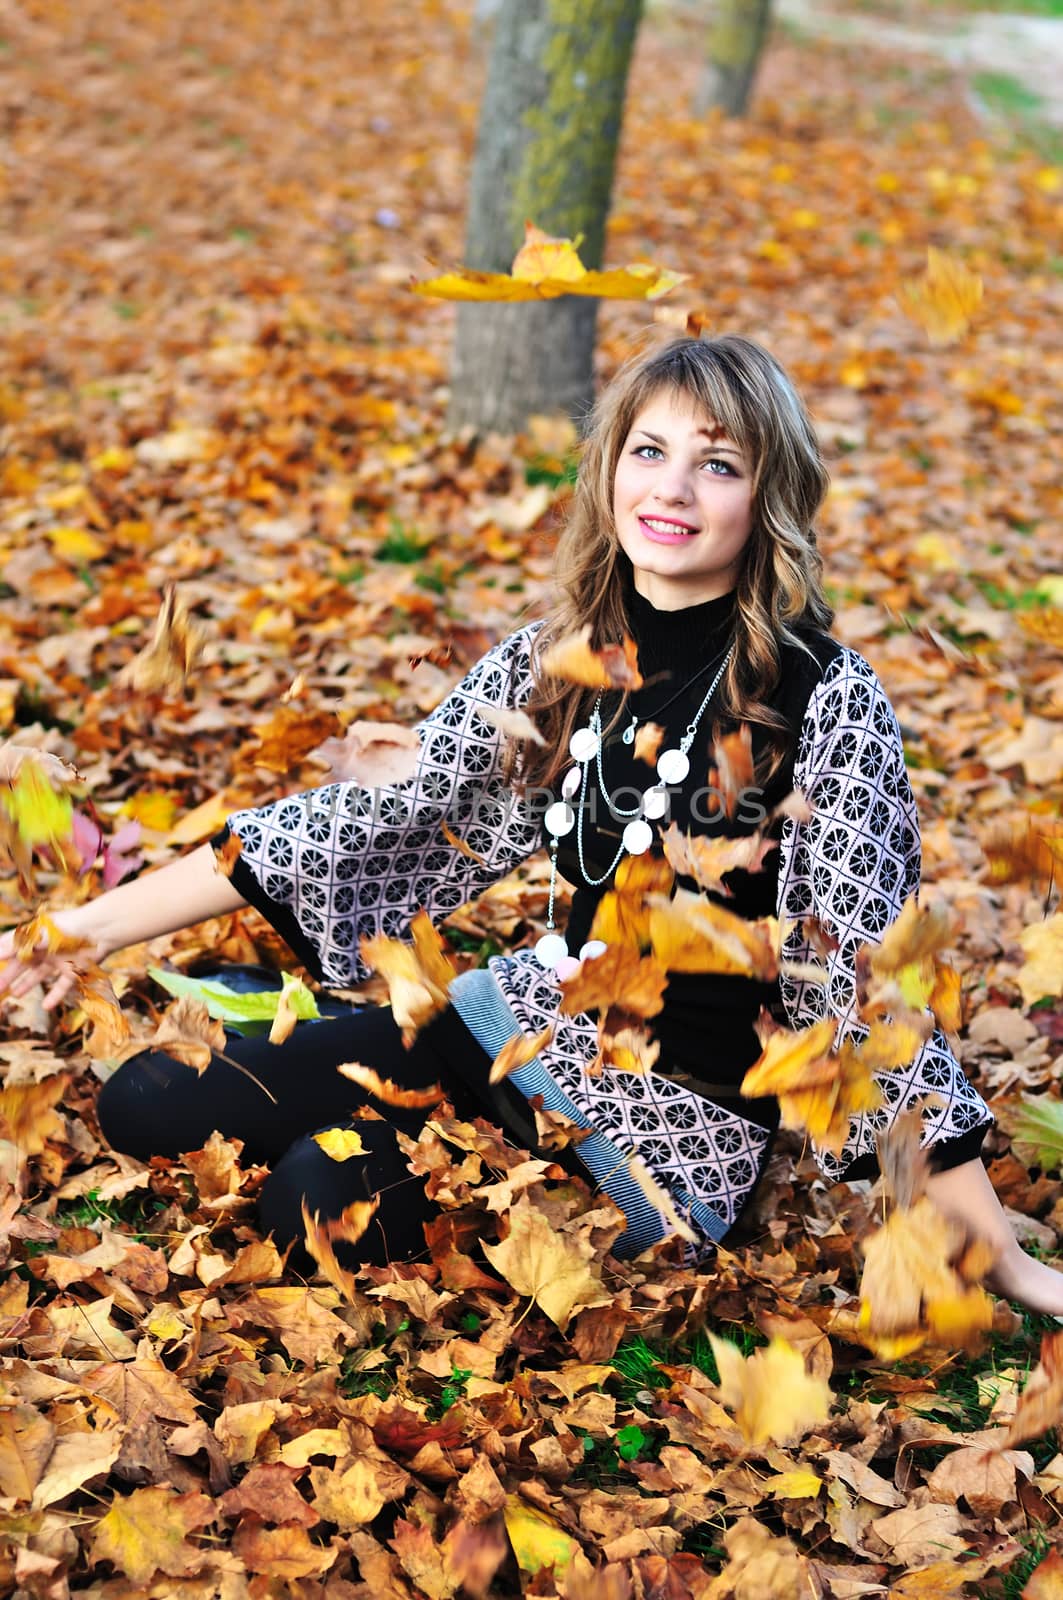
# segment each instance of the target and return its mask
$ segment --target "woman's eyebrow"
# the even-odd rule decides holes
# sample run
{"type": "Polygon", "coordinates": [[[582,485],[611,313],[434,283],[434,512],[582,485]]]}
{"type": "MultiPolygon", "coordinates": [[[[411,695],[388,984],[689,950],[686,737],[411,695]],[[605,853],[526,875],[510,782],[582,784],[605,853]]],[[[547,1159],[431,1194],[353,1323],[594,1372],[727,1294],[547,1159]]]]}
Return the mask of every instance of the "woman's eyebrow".
{"type": "MultiPolygon", "coordinates": [[[[698,433],[712,443],[713,449],[720,453],[727,453],[740,457],[744,456],[742,450],[731,444],[716,442],[715,436],[706,429],[699,429],[698,433]]],[[[649,431],[641,428],[633,431],[648,439],[656,445],[664,447],[667,443],[664,438],[649,431]]]]}

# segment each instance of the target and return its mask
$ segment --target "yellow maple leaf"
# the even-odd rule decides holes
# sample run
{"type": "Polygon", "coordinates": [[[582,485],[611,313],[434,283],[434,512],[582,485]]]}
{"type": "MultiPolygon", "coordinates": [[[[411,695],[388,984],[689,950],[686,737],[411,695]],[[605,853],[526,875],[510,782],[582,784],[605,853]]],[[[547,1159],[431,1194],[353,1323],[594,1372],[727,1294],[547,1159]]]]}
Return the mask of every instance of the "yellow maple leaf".
{"type": "Polygon", "coordinates": [[[721,1402],[733,1412],[740,1431],[749,1444],[783,1443],[828,1420],[832,1396],[827,1380],[808,1373],[803,1356],[785,1340],[775,1336],[766,1348],[758,1349],[746,1359],[735,1344],[710,1333],[709,1338],[720,1375],[719,1389],[721,1402]]]}
{"type": "Polygon", "coordinates": [[[336,1128],[329,1128],[313,1135],[313,1139],[332,1160],[343,1162],[356,1155],[366,1155],[365,1146],[359,1134],[354,1129],[336,1128]]]}
{"type": "Polygon", "coordinates": [[[81,566],[88,562],[98,560],[107,553],[106,546],[94,535],[86,529],[72,526],[62,526],[48,530],[47,536],[51,541],[53,549],[58,556],[76,566],[81,566]]]}
{"type": "Polygon", "coordinates": [[[965,333],[983,297],[982,279],[956,258],[932,246],[928,246],[926,272],[920,277],[904,281],[898,287],[897,298],[906,315],[924,329],[932,345],[941,346],[953,343],[965,333]]]}
{"type": "Polygon", "coordinates": [[[563,1331],[575,1310],[606,1304],[613,1298],[605,1290],[597,1268],[592,1263],[593,1249],[584,1239],[557,1231],[545,1215],[524,1196],[509,1211],[509,1234],[498,1244],[483,1243],[482,1249],[491,1264],[520,1295],[527,1296],[563,1331]]]}
{"type": "MultiPolygon", "coordinates": [[[[906,1350],[918,1347],[909,1341],[918,1338],[921,1344],[933,1337],[947,1343],[965,1344],[992,1323],[992,1302],[982,1289],[965,1281],[960,1269],[964,1240],[963,1230],[939,1211],[925,1194],[907,1208],[895,1210],[883,1226],[864,1243],[865,1264],[861,1282],[861,1322],[870,1337],[865,1341],[879,1351],[878,1340],[903,1340],[906,1350]]],[[[879,1353],[893,1353],[892,1346],[879,1353]]]]}
{"type": "Polygon", "coordinates": [[[1025,1003],[1030,1006],[1042,998],[1063,996],[1063,912],[1057,912],[1041,922],[1025,928],[1020,935],[1020,942],[1025,953],[1025,961],[1015,975],[1025,1003]]]}
{"type": "Polygon", "coordinates": [[[837,1052],[831,1050],[837,1025],[835,1019],[827,1019],[795,1032],[779,1028],[767,1038],[762,1056],[745,1075],[741,1093],[750,1096],[773,1094],[779,1098],[781,1124],[807,1133],[823,1147],[840,1153],[847,1136],[851,1117],[876,1108],[881,1102],[881,1093],[873,1077],[871,1067],[847,1041],[837,1052]]]}
{"type": "Polygon", "coordinates": [[[579,1549],[579,1544],[557,1522],[511,1493],[506,1498],[503,1514],[507,1533],[518,1567],[523,1574],[533,1576],[544,1568],[551,1568],[557,1575],[563,1572],[579,1549]]]}
{"type": "Polygon", "coordinates": [[[655,957],[668,971],[731,973],[771,982],[779,973],[779,926],[775,917],[748,920],[728,911],[703,896],[680,890],[669,901],[656,896],[650,898],[649,931],[655,957]]]}
{"type": "Polygon", "coordinates": [[[134,1584],[143,1584],[158,1571],[177,1578],[198,1569],[206,1559],[207,1551],[187,1544],[188,1534],[213,1522],[218,1512],[213,1500],[198,1492],[179,1494],[168,1487],[146,1487],[116,1498],[107,1514],[97,1523],[91,1546],[91,1558],[94,1564],[106,1560],[134,1584]]]}
{"type": "Polygon", "coordinates": [[[577,252],[580,240],[550,236],[528,221],[525,226],[525,242],[514,259],[511,274],[486,272],[460,267],[439,276],[410,284],[414,292],[426,297],[460,301],[511,302],[552,299],[567,294],[616,299],[658,299],[688,279],[688,275],[641,263],[606,271],[586,270],[577,252]]]}

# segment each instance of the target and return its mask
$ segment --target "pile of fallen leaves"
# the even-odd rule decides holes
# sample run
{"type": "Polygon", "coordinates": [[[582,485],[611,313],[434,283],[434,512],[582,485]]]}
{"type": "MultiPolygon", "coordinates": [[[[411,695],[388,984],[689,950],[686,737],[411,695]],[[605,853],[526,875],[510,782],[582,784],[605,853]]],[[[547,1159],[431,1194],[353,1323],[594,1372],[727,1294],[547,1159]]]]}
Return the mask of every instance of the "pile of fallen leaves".
{"type": "MultiPolygon", "coordinates": [[[[691,1268],[679,1233],[633,1264],[611,1256],[620,1215],[557,1166],[431,1105],[408,1157],[441,1207],[424,1264],[349,1272],[342,1248],[373,1216],[306,1223],[321,1272],[307,1284],[253,1225],[262,1174],[226,1139],[149,1167],[102,1149],[92,1112],[101,1064],[156,1042],[202,1068],[235,1002],[180,983],[200,963],[293,959],[250,911],[96,963],[73,947],[77,991],[56,1019],[32,995],[6,1010],[0,1114],[0,1574],[19,1596],[565,1596],[580,1599],[1014,1595],[1059,1593],[1063,1464],[1051,1439],[1063,1399],[1060,1343],[983,1294],[986,1254],[928,1207],[909,1129],[886,1157],[892,1198],[823,1185],[803,1151],[806,1131],[834,1141],[878,1065],[904,1057],[932,1005],[1002,1119],[990,1142],[992,1180],[1027,1240],[1054,1255],[1063,1226],[1059,879],[1063,703],[1057,460],[1063,372],[1058,269],[1063,172],[1032,146],[987,137],[954,85],[922,66],[795,39],[775,41],[752,119],[711,127],[689,115],[703,23],[680,7],[648,18],[636,54],[606,260],[686,274],[656,316],[753,332],[786,360],[812,404],[835,479],[821,538],[841,637],[869,655],[897,707],[924,825],[924,907],[862,972],[867,1044],[773,1034],[758,1068],[793,1128],[741,1233],[710,1267],[691,1268]]],[[[2,908],[32,942],[60,940],[49,912],[208,837],[234,807],[322,781],[338,762],[409,760],[409,744],[368,727],[414,721],[544,593],[575,440],[565,423],[535,418],[521,439],[453,437],[444,428],[450,312],[406,287],[461,259],[461,219],[483,62],[482,39],[457,5],[224,8],[183,0],[159,9],[87,0],[75,10],[28,3],[6,20],[0,67],[7,135],[0,175],[0,429],[0,692],[2,908]]],[[[779,930],[731,923],[710,893],[755,840],[710,853],[673,834],[656,880],[622,883],[603,911],[626,1004],[599,1007],[602,1071],[649,1065],[653,1009],[671,970],[770,970],[779,930]]],[[[416,1030],[457,968],[542,932],[547,876],[537,861],[420,939],[408,1027],[416,1030]]],[[[602,308],[602,360],[611,366],[652,313],[616,303],[602,308]]],[[[267,1016],[279,1038],[317,1003],[294,972],[267,1016]]],[[[588,962],[569,1003],[597,1006],[606,974],[588,962]]],[[[546,1157],[575,1135],[542,1118],[546,1157]]]]}

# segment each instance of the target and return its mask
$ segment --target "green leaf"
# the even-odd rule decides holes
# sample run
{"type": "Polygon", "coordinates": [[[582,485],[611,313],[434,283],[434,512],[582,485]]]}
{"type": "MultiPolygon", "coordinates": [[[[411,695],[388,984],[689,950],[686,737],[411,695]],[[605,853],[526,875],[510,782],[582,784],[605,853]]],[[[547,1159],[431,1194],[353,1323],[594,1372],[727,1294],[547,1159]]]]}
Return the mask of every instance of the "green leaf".
{"type": "Polygon", "coordinates": [[[1022,1099],[1017,1110],[1008,1118],[1013,1144],[1018,1152],[1021,1147],[1022,1159],[1028,1159],[1046,1171],[1056,1170],[1063,1166],[1063,1102],[1044,1096],[1022,1099]]]}
{"type": "MultiPolygon", "coordinates": [[[[149,974],[161,987],[174,996],[188,995],[204,1004],[210,1016],[225,1023],[271,1022],[276,1015],[281,989],[252,993],[236,992],[221,982],[196,979],[155,967],[149,967],[149,974]]],[[[288,990],[288,999],[299,1020],[319,1019],[320,1015],[315,997],[303,982],[284,972],[283,978],[292,985],[288,990]]]]}
{"type": "Polygon", "coordinates": [[[619,1429],[615,1435],[618,1453],[623,1460],[627,1461],[636,1460],[649,1442],[648,1437],[637,1424],[630,1424],[619,1429]]]}

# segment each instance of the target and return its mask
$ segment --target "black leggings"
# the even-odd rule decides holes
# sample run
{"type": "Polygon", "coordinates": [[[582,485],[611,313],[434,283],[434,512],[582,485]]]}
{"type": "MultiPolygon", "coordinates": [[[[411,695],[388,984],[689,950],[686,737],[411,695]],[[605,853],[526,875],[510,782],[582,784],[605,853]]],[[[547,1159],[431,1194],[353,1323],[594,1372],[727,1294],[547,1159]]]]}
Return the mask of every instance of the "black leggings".
{"type": "MultiPolygon", "coordinates": [[[[487,1086],[490,1058],[451,1008],[432,1020],[406,1050],[389,1008],[376,1007],[331,1019],[298,1025],[286,1042],[278,1046],[261,1037],[229,1040],[225,1052],[254,1078],[216,1056],[202,1075],[162,1053],[145,1053],[124,1063],[100,1090],[98,1114],[104,1136],[113,1148],[146,1161],[153,1155],[172,1156],[201,1147],[213,1131],[244,1142],[244,1160],[272,1167],[259,1201],[262,1231],[272,1233],[280,1249],[295,1241],[289,1265],[308,1273],[313,1265],[303,1248],[302,1203],[325,1218],[336,1217],[350,1202],[380,1195],[380,1206],[357,1249],[357,1259],[375,1265],[425,1254],[424,1226],[438,1211],[425,1194],[424,1178],[411,1176],[394,1130],[416,1136],[432,1110],[401,1110],[381,1104],[336,1071],[338,1063],[357,1061],[409,1088],[440,1084],[460,1117],[486,1116],[505,1127],[522,1144],[534,1141],[534,1124],[527,1104],[512,1085],[487,1086]],[[310,1135],[329,1127],[350,1126],[353,1114],[368,1105],[387,1119],[356,1122],[368,1155],[339,1162],[328,1157],[310,1135]]],[[[337,1255],[351,1262],[351,1252],[341,1245],[337,1255]]]]}

